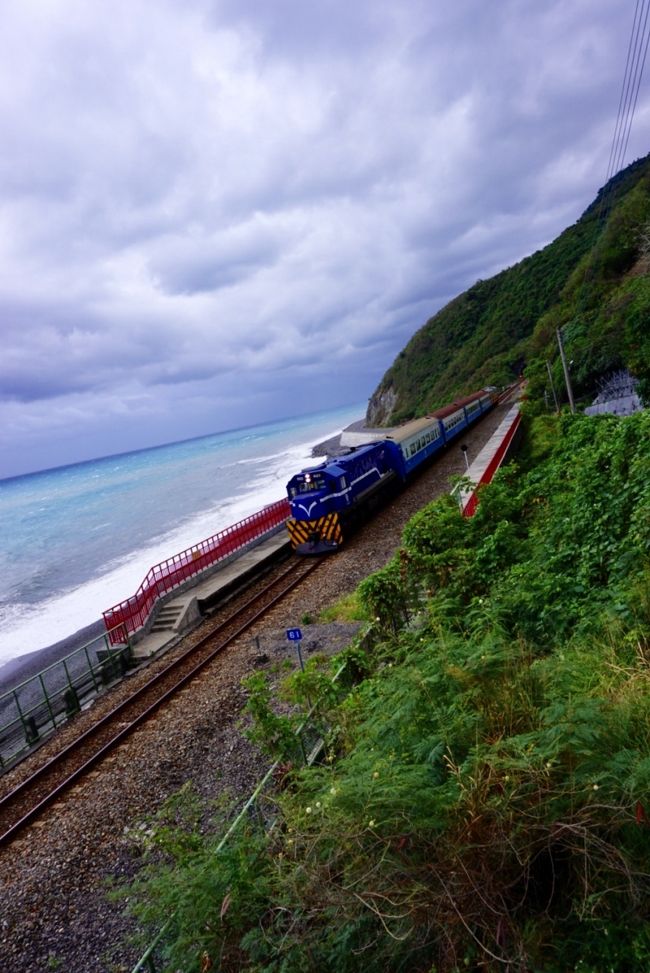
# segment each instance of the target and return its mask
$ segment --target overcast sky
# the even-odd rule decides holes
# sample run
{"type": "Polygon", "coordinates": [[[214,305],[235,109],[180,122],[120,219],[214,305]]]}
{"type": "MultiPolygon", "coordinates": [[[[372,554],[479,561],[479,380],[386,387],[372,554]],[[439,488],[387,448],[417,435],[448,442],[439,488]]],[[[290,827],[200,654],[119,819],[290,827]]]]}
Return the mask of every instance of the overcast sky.
{"type": "MultiPolygon", "coordinates": [[[[0,477],[366,399],[412,333],[457,293],[546,244],[580,216],[605,180],[634,9],[632,0],[200,0],[5,0],[0,18],[0,477]]],[[[642,86],[626,162],[649,152],[650,98],[642,86]]]]}

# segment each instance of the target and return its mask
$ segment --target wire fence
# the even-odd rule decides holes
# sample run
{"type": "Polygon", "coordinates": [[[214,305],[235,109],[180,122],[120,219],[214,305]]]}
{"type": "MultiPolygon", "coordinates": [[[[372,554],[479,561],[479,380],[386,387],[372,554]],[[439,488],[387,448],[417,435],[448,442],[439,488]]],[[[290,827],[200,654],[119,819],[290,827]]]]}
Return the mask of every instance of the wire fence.
{"type": "Polygon", "coordinates": [[[132,649],[126,632],[121,625],[120,632],[107,632],[75,650],[59,661],[24,681],[0,697],[0,769],[7,769],[61,725],[79,712],[85,704],[98,695],[103,689],[119,680],[132,665],[132,649]],[[121,643],[117,648],[113,643],[114,638],[121,643]]]}

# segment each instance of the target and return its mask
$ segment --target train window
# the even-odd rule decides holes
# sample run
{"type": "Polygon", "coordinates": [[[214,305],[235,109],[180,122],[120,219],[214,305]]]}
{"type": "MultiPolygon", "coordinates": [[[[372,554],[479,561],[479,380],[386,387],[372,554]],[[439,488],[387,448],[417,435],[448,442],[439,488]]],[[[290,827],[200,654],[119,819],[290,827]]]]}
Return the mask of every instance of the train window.
{"type": "Polygon", "coordinates": [[[322,489],[324,485],[324,481],[321,474],[305,473],[298,482],[298,492],[303,493],[311,492],[322,489]]]}

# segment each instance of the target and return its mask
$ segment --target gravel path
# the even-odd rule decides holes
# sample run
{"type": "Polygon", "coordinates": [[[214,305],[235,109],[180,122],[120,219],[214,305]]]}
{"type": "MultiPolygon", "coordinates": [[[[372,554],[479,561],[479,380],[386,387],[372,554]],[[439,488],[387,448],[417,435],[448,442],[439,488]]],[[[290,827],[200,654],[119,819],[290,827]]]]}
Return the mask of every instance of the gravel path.
{"type": "MultiPolygon", "coordinates": [[[[247,797],[269,762],[238,732],[245,696],[240,679],[261,665],[272,666],[279,658],[292,658],[284,629],[298,625],[304,629],[306,651],[337,651],[348,643],[354,627],[337,624],[329,626],[301,624],[305,614],[315,615],[326,605],[354,589],[360,580],[385,563],[399,545],[403,525],[424,504],[449,489],[451,476],[465,472],[464,456],[455,445],[381,513],[259,626],[259,649],[251,636],[243,637],[176,699],[128,741],[1,854],[0,865],[0,970],[4,973],[38,973],[59,970],[69,973],[121,973],[131,970],[141,952],[123,941],[134,925],[119,905],[106,899],[106,881],[134,875],[139,867],[137,849],[125,831],[136,826],[188,779],[205,798],[215,798],[225,790],[247,797]]],[[[501,406],[463,437],[471,463],[510,407],[501,406]]],[[[35,764],[27,760],[2,781],[3,789],[15,785],[35,764]]],[[[31,760],[41,762],[49,753],[46,745],[31,760]]],[[[110,701],[97,702],[96,713],[110,701]]],[[[85,713],[79,719],[90,720],[93,713],[85,713]]],[[[201,628],[188,638],[198,638],[201,628]]]]}

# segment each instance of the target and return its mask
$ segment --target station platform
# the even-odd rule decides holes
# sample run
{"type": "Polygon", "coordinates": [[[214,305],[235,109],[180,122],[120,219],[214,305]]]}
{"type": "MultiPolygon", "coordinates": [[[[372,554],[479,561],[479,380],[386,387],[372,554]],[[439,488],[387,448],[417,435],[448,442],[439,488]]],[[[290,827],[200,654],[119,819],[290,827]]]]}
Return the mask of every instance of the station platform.
{"type": "Polygon", "coordinates": [[[243,550],[224,563],[202,580],[196,580],[190,588],[161,600],[154,610],[144,633],[135,635],[132,642],[133,657],[137,662],[141,662],[169,648],[194,628],[210,611],[226,602],[257,573],[290,555],[291,547],[287,532],[284,527],[273,535],[243,550]]]}
{"type": "Polygon", "coordinates": [[[518,433],[521,419],[519,405],[517,400],[469,468],[466,477],[469,484],[456,491],[460,507],[464,516],[472,516],[475,511],[479,501],[479,490],[482,485],[491,482],[498,468],[507,460],[509,455],[516,446],[518,433]]]}

